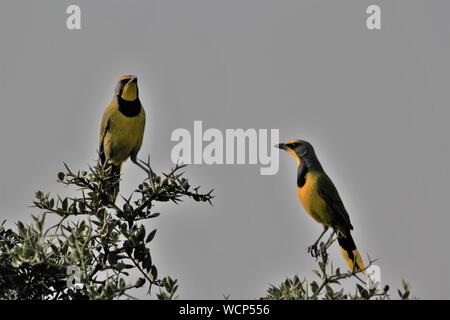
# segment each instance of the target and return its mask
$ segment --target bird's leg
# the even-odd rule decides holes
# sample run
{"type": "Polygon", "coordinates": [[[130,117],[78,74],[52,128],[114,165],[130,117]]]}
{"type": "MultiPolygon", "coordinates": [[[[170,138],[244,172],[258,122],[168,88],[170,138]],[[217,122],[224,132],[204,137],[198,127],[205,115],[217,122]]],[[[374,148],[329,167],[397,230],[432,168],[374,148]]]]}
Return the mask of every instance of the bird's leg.
{"type": "Polygon", "coordinates": [[[337,231],[333,229],[333,231],[328,239],[325,243],[325,247],[327,247],[332,243],[337,240],[337,231]]]}
{"type": "Polygon", "coordinates": [[[317,247],[319,242],[325,233],[327,232],[329,227],[325,226],[323,231],[320,235],[318,239],[312,245],[307,248],[307,252],[311,254],[312,257],[317,258],[319,255],[318,249],[317,247]]]}
{"type": "Polygon", "coordinates": [[[320,255],[325,258],[327,257],[327,248],[338,238],[334,238],[334,237],[336,234],[336,230],[333,229],[333,231],[330,236],[326,241],[325,243],[321,243],[320,250],[320,255]]]}
{"type": "Polygon", "coordinates": [[[149,169],[145,168],[143,165],[138,162],[137,156],[132,154],[130,157],[131,161],[147,173],[149,177],[150,182],[154,191],[155,187],[153,179],[153,172],[150,166],[150,155],[148,158],[148,165],[149,169]]]}

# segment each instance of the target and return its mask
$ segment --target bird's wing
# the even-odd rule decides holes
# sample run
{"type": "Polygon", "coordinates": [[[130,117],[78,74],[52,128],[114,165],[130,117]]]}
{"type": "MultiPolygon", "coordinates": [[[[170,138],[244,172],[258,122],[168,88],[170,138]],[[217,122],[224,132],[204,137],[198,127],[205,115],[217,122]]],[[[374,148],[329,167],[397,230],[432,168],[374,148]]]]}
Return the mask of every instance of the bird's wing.
{"type": "Polygon", "coordinates": [[[103,144],[105,136],[110,128],[110,122],[111,108],[111,104],[104,112],[101,124],[99,140],[99,152],[101,163],[104,164],[105,160],[104,148],[104,144],[103,144]]]}
{"type": "Polygon", "coordinates": [[[339,195],[337,190],[330,178],[325,174],[321,174],[319,178],[318,185],[318,192],[320,196],[327,204],[331,214],[336,217],[339,222],[343,223],[343,226],[352,230],[353,228],[351,224],[349,216],[339,195]]]}

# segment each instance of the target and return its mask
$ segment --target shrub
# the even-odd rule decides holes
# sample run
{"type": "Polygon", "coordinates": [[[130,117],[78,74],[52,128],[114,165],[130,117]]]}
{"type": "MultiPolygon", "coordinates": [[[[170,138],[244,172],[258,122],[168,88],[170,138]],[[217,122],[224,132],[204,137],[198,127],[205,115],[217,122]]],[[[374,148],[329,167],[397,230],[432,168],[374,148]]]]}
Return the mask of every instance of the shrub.
{"type": "Polygon", "coordinates": [[[86,171],[74,172],[65,164],[65,172],[58,173],[58,181],[64,185],[77,187],[77,197],[53,197],[40,191],[35,194],[34,206],[40,210],[40,214],[32,217],[33,221],[29,225],[18,221],[16,231],[6,229],[4,222],[0,227],[0,299],[109,299],[129,297],[129,290],[146,286],[150,295],[153,287],[158,288],[156,295],[157,299],[173,299],[177,297],[177,281],[169,276],[161,277],[152,258],[150,245],[156,234],[156,229],[148,231],[142,222],[152,220],[160,215],[153,210],[156,203],[170,201],[177,204],[185,197],[200,202],[212,202],[212,190],[205,194],[199,193],[199,187],[192,188],[181,171],[184,166],[177,165],[169,173],[159,176],[153,173],[148,162],[142,164],[147,173],[147,177],[128,198],[123,198],[123,205],[119,207],[111,195],[112,186],[118,177],[112,177],[108,170],[98,164],[86,171]],[[54,221],[51,226],[47,226],[49,219],[54,221]]]}
{"type": "MultiPolygon", "coordinates": [[[[379,283],[375,283],[369,275],[370,268],[375,261],[368,258],[368,264],[364,270],[342,271],[338,268],[335,268],[328,254],[329,247],[335,242],[335,238],[331,237],[325,242],[321,242],[319,246],[321,254],[316,259],[317,267],[313,270],[316,280],[309,281],[301,278],[297,275],[291,278],[287,278],[279,285],[271,285],[263,299],[272,300],[317,300],[321,299],[334,300],[367,300],[371,299],[386,300],[391,298],[388,284],[381,288],[379,283]],[[342,286],[342,280],[351,279],[355,281],[355,287],[354,292],[345,292],[342,286]]],[[[405,300],[410,299],[410,285],[401,279],[401,289],[396,290],[401,300],[405,300]]]]}

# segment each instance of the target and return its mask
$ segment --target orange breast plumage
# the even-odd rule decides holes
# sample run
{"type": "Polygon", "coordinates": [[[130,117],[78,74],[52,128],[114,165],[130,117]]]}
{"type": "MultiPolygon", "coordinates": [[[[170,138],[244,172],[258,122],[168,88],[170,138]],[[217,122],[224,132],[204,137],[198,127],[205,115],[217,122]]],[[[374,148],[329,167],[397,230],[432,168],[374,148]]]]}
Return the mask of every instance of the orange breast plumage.
{"type": "Polygon", "coordinates": [[[320,196],[317,191],[317,178],[318,176],[311,172],[306,173],[306,181],[303,187],[297,189],[298,196],[301,202],[303,207],[308,214],[316,221],[320,223],[325,225],[329,225],[330,223],[327,218],[326,209],[326,203],[320,196]]]}

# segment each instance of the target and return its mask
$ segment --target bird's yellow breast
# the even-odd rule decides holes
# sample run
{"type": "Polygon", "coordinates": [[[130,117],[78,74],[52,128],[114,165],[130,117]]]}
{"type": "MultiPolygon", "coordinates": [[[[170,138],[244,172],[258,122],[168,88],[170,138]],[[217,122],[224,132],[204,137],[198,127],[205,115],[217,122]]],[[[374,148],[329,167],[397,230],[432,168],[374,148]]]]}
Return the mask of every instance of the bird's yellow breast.
{"type": "Polygon", "coordinates": [[[104,137],[103,144],[106,157],[109,161],[116,165],[119,165],[129,157],[131,153],[139,151],[142,144],[145,125],[145,110],[142,108],[138,116],[132,117],[128,117],[124,115],[117,108],[113,108],[116,110],[111,110],[109,118],[109,128],[104,137]]]}
{"type": "Polygon", "coordinates": [[[297,190],[298,196],[305,210],[313,219],[322,224],[326,225],[330,225],[330,220],[326,211],[326,203],[320,196],[318,192],[318,175],[310,171],[306,173],[305,183],[302,187],[298,187],[297,190]]]}

